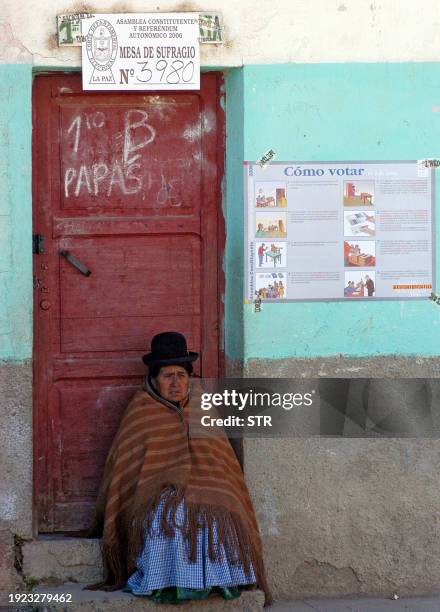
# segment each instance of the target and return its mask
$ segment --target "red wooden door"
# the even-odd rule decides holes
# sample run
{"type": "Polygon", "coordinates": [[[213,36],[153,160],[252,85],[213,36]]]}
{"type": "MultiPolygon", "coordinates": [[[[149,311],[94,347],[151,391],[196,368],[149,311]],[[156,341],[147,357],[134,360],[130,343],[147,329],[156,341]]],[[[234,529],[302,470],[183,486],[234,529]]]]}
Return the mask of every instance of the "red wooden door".
{"type": "Polygon", "coordinates": [[[34,232],[43,238],[43,252],[34,255],[34,436],[36,528],[39,532],[77,531],[88,527],[106,455],[119,422],[121,412],[147,371],[140,360],[154,334],[170,329],[185,333],[190,349],[201,352],[200,360],[195,363],[196,373],[216,377],[219,372],[219,250],[222,246],[220,202],[220,185],[223,163],[223,123],[219,103],[219,74],[203,74],[200,92],[83,93],[79,75],[36,76],[34,86],[33,165],[34,232]]]}

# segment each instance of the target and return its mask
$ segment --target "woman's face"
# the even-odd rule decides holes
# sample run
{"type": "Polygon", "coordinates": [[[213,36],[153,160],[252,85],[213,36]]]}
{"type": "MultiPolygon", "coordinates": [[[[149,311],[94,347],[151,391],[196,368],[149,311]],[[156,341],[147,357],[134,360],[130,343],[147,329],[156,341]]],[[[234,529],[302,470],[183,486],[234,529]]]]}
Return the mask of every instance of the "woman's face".
{"type": "Polygon", "coordinates": [[[155,380],[155,384],[158,391],[165,399],[176,402],[181,401],[187,396],[189,385],[189,375],[185,368],[179,365],[170,365],[168,366],[162,366],[155,380]]]}

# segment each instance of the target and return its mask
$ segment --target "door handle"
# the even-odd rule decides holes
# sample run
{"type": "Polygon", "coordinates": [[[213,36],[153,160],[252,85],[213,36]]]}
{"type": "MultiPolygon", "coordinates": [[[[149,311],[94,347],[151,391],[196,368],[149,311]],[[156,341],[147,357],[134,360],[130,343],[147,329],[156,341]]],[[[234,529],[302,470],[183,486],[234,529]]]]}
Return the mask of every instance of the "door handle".
{"type": "Polygon", "coordinates": [[[80,261],[67,250],[62,250],[58,253],[67,260],[71,264],[80,272],[87,277],[91,275],[91,271],[87,267],[87,266],[80,261]]]}

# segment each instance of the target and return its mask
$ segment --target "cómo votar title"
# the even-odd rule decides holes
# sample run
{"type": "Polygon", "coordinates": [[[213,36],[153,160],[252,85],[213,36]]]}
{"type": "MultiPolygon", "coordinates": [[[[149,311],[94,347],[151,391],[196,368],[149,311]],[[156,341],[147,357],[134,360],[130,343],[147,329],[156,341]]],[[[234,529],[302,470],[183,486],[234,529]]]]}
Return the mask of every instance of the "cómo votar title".
{"type": "Polygon", "coordinates": [[[294,176],[298,177],[303,176],[322,176],[327,173],[333,176],[361,176],[365,169],[366,168],[327,168],[326,170],[321,168],[303,168],[300,166],[287,166],[284,170],[284,174],[290,177],[294,176]]]}

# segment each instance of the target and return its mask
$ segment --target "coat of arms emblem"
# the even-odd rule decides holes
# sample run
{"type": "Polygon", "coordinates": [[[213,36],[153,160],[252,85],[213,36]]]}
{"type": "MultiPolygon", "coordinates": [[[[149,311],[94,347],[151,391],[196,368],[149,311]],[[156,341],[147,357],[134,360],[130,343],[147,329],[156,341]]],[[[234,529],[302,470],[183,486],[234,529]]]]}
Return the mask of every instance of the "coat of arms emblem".
{"type": "Polygon", "coordinates": [[[88,59],[94,68],[90,82],[96,82],[97,79],[104,82],[115,82],[111,68],[116,59],[117,51],[117,37],[116,32],[112,24],[108,21],[104,19],[97,19],[91,26],[86,37],[86,46],[88,59]],[[99,71],[102,75],[98,78],[94,72],[99,71]]]}

